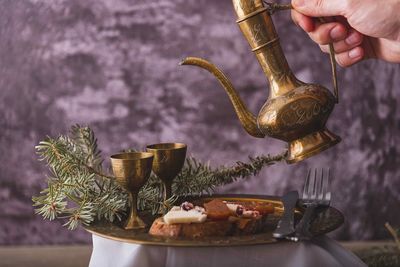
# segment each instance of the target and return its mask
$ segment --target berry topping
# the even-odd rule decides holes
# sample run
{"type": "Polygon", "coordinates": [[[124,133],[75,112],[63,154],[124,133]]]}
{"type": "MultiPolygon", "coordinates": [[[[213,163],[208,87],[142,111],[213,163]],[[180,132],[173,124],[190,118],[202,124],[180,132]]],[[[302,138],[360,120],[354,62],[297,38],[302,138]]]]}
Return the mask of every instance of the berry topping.
{"type": "Polygon", "coordinates": [[[244,207],[240,205],[238,205],[236,209],[236,215],[239,216],[243,215],[244,209],[244,207]]]}
{"type": "Polygon", "coordinates": [[[191,210],[195,207],[194,206],[192,203],[185,201],[187,202],[183,202],[181,205],[181,209],[187,211],[191,210]]]}

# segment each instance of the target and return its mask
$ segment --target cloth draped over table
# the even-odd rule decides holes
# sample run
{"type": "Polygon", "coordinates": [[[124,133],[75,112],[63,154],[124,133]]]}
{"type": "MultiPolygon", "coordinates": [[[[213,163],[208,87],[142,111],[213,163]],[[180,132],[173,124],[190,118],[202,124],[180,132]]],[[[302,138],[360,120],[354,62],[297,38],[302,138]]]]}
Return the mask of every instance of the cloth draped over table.
{"type": "Polygon", "coordinates": [[[293,242],[282,242],[271,244],[244,246],[222,247],[174,247],[143,245],[133,244],[115,241],[93,235],[93,250],[90,262],[89,267],[207,267],[226,267],[300,267],[367,267],[364,263],[352,253],[345,249],[335,241],[325,236],[318,237],[311,241],[295,243],[293,242]]]}

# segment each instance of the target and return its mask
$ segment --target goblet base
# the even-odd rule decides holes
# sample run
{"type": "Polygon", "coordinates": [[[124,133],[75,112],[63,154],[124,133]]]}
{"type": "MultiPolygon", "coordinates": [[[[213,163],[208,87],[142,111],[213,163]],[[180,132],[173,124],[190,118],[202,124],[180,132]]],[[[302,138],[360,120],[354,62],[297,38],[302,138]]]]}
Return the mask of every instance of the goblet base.
{"type": "Polygon", "coordinates": [[[129,219],[125,224],[124,229],[127,230],[141,229],[146,228],[146,225],[143,220],[137,216],[129,219]]]}

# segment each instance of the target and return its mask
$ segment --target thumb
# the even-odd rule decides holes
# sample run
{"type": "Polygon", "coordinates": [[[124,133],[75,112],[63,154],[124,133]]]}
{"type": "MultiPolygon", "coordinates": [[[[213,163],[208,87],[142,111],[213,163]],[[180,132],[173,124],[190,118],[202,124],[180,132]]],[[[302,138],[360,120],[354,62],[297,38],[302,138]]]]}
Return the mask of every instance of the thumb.
{"type": "Polygon", "coordinates": [[[292,0],[292,5],[294,9],[303,14],[313,17],[331,16],[335,16],[344,15],[346,8],[346,4],[347,0],[292,0]]]}

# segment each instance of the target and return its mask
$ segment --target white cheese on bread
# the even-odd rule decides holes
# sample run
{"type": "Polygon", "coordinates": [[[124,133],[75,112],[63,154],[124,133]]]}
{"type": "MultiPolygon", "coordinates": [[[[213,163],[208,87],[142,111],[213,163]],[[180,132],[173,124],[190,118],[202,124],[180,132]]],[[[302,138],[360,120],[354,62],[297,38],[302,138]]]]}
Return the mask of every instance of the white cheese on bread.
{"type": "Polygon", "coordinates": [[[238,204],[230,203],[226,203],[226,204],[228,208],[234,216],[235,214],[236,216],[236,211],[238,206],[240,205],[238,204]]]}
{"type": "Polygon", "coordinates": [[[168,224],[190,223],[200,223],[204,222],[207,218],[207,215],[200,211],[195,209],[190,209],[192,210],[187,211],[180,209],[176,209],[172,208],[163,218],[165,223],[168,224]]]}

